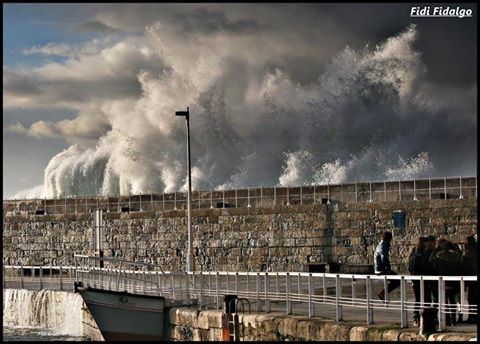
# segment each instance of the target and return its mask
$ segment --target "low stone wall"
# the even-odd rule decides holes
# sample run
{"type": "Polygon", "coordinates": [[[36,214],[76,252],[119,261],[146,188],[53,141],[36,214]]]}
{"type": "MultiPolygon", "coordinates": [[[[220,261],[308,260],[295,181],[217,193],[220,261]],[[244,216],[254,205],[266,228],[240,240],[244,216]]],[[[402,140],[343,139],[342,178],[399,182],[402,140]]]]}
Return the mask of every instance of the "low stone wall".
{"type": "MultiPolygon", "coordinates": [[[[371,341],[464,341],[475,340],[477,333],[440,333],[432,334],[427,338],[417,333],[418,329],[411,328],[403,329],[393,326],[368,325],[350,322],[339,323],[331,320],[293,316],[281,314],[271,313],[267,314],[239,314],[239,333],[241,341],[371,341]]],[[[177,341],[223,341],[222,322],[222,310],[205,310],[201,311],[185,308],[172,308],[169,313],[169,321],[171,326],[167,331],[170,340],[177,341]]]]}

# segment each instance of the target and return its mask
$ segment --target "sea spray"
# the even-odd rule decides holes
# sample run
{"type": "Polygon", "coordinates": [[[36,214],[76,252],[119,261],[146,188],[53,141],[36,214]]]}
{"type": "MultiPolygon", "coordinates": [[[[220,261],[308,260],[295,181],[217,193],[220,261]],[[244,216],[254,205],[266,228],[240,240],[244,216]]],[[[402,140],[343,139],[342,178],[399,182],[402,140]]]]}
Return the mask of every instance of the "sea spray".
{"type": "MultiPolygon", "coordinates": [[[[118,194],[185,191],[186,152],[185,123],[174,116],[174,112],[189,104],[191,112],[192,167],[194,171],[193,189],[221,189],[227,187],[305,185],[316,183],[409,178],[473,174],[476,164],[476,152],[470,148],[476,146],[476,107],[464,104],[476,104],[476,89],[468,90],[457,96],[460,101],[446,101],[446,93],[426,79],[426,67],[414,45],[419,33],[415,26],[410,26],[376,46],[367,46],[362,49],[344,48],[326,66],[317,80],[309,84],[298,84],[282,67],[266,68],[261,74],[259,64],[270,65],[274,57],[265,52],[264,60],[258,62],[251,50],[231,51],[234,47],[224,43],[237,38],[227,36],[214,38],[205,45],[195,44],[183,46],[183,40],[166,25],[152,25],[146,32],[145,40],[138,39],[137,48],[124,43],[104,48],[95,59],[99,63],[114,53],[115,61],[143,50],[145,62],[140,70],[129,70],[129,74],[136,75],[142,92],[136,97],[121,99],[105,99],[80,112],[75,121],[92,125],[96,118],[108,121],[109,127],[90,147],[78,143],[53,157],[45,170],[42,196],[57,197],[91,194],[113,195],[118,194]],[[187,54],[189,62],[176,53],[180,45],[187,54]],[[155,61],[159,43],[156,69],[146,68],[155,61]],[[100,115],[93,117],[91,107],[100,115]]],[[[70,129],[66,122],[44,124],[50,129],[70,129]]],[[[42,133],[32,126],[24,131],[37,136],[42,133]]],[[[16,196],[30,197],[29,191],[16,196]]]]}

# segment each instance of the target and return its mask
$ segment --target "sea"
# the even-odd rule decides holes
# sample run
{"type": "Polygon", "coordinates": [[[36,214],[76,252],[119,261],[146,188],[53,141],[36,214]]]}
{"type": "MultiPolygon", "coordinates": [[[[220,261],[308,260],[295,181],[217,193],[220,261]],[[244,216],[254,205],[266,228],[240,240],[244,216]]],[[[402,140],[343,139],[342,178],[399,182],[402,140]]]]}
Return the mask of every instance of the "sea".
{"type": "Polygon", "coordinates": [[[15,327],[3,326],[3,341],[88,341],[91,339],[86,336],[81,336],[59,335],[53,331],[46,328],[36,327],[15,327]]]}

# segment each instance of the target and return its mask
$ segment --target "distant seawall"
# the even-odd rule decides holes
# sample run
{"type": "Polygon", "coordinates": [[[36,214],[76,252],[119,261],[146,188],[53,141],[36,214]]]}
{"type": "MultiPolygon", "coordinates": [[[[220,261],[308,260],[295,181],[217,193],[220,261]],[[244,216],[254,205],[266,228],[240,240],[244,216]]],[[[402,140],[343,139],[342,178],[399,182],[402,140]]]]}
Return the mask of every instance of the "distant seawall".
{"type": "MultiPolygon", "coordinates": [[[[394,201],[377,201],[361,203],[345,203],[333,198],[308,204],[272,205],[253,207],[192,209],[192,219],[194,240],[193,244],[197,270],[209,271],[302,271],[363,272],[364,266],[373,264],[373,251],[382,231],[389,230],[395,235],[390,255],[394,268],[401,272],[406,272],[406,258],[420,235],[445,235],[455,242],[459,242],[466,236],[477,232],[477,200],[474,196],[461,198],[443,194],[444,198],[394,201]],[[399,227],[393,220],[394,212],[399,210],[403,211],[405,227],[399,227]]],[[[4,202],[3,243],[3,262],[7,265],[73,265],[73,254],[93,254],[93,212],[43,215],[9,212],[4,202]]],[[[186,222],[186,211],[182,210],[109,212],[103,215],[104,222],[103,237],[104,255],[160,264],[167,270],[184,269],[187,237],[186,222]]]]}

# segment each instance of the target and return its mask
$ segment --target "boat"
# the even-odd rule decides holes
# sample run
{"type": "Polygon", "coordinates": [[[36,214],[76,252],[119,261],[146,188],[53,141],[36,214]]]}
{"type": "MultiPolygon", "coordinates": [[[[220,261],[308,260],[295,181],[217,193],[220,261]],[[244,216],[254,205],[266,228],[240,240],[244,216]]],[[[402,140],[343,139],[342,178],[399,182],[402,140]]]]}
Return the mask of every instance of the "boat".
{"type": "Polygon", "coordinates": [[[74,290],[80,294],[91,313],[99,328],[105,340],[110,341],[141,341],[164,340],[165,316],[165,298],[160,296],[142,295],[136,295],[125,292],[112,291],[92,288],[83,286],[82,282],[74,282],[74,290]]]}

